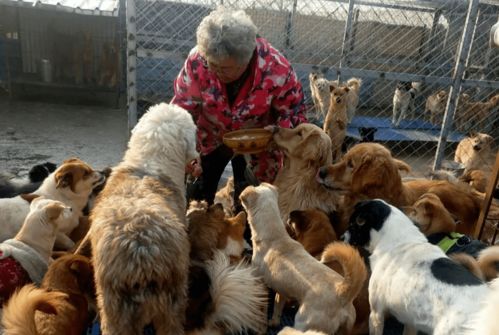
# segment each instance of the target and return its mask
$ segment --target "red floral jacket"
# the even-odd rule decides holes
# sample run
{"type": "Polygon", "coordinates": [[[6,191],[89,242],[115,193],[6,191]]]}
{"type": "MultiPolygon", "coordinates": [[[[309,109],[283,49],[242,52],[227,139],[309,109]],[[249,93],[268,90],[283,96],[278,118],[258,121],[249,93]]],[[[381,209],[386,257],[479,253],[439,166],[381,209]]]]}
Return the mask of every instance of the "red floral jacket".
{"type": "MultiPolygon", "coordinates": [[[[197,148],[201,155],[206,155],[222,144],[223,135],[227,132],[240,129],[262,127],[268,125],[276,125],[283,127],[290,128],[307,121],[304,113],[303,94],[302,87],[293,69],[285,57],[273,48],[264,38],[257,38],[256,54],[250,65],[252,69],[248,78],[242,86],[234,102],[230,105],[227,97],[226,86],[218,80],[214,72],[210,71],[205,60],[198,52],[196,48],[192,49],[184,65],[174,83],[175,94],[171,102],[184,108],[192,114],[197,125],[197,148]]],[[[253,156],[251,164],[256,177],[261,181],[272,182],[278,170],[282,164],[282,153],[274,150],[261,153],[257,156],[253,156]]]]}

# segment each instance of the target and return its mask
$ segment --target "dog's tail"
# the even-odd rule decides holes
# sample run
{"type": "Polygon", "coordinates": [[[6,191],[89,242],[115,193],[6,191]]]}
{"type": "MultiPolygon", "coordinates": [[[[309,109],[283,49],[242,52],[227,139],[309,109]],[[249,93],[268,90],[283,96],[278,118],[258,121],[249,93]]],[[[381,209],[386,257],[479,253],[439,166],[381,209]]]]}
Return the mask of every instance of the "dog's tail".
{"type": "Polygon", "coordinates": [[[268,297],[268,293],[261,279],[256,276],[252,267],[243,263],[236,265],[230,265],[228,257],[221,252],[215,252],[213,260],[207,262],[206,269],[211,281],[210,293],[213,301],[213,311],[206,321],[207,325],[223,325],[226,332],[231,333],[239,333],[245,330],[252,330],[258,333],[265,329],[267,320],[266,309],[268,297]]]}
{"type": "Polygon", "coordinates": [[[60,299],[66,299],[68,296],[64,293],[55,291],[49,292],[38,288],[31,284],[24,286],[13,294],[3,309],[2,324],[6,335],[39,335],[36,329],[35,314],[37,310],[47,314],[57,314],[57,309],[56,307],[59,303],[60,299]]]}
{"type": "Polygon", "coordinates": [[[482,280],[484,280],[484,275],[477,261],[473,257],[468,254],[461,252],[459,253],[454,253],[449,255],[449,258],[453,259],[456,262],[460,264],[473,274],[478,278],[482,280]]]}
{"type": "Polygon", "coordinates": [[[481,251],[478,257],[478,264],[485,278],[485,280],[489,281],[497,277],[498,277],[499,273],[496,266],[499,262],[499,246],[491,246],[481,251]]]}
{"type": "Polygon", "coordinates": [[[335,287],[338,294],[348,301],[352,301],[356,297],[357,297],[367,277],[367,272],[365,264],[357,249],[343,242],[334,242],[326,246],[321,257],[321,262],[331,268],[335,269],[335,263],[338,263],[341,268],[340,273],[345,279],[335,287]]]}
{"type": "Polygon", "coordinates": [[[356,90],[360,90],[359,89],[362,84],[362,80],[359,78],[350,78],[347,82],[347,86],[352,89],[356,90]]]}

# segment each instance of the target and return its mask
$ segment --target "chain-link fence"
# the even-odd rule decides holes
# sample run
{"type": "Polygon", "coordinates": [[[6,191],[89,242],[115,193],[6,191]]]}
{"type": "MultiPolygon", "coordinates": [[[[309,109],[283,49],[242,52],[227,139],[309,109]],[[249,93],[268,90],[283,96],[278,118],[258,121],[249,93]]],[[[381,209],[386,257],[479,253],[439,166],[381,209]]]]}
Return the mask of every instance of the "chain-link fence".
{"type": "MultiPolygon", "coordinates": [[[[200,0],[166,1],[127,0],[129,112],[132,126],[145,107],[152,103],[170,100],[173,94],[173,82],[191,48],[195,46],[195,31],[202,18],[218,5],[222,4],[231,8],[243,9],[252,17],[262,36],[266,38],[291,61],[302,83],[311,120],[320,123],[310,92],[309,74],[314,72],[327,79],[344,82],[353,77],[362,79],[358,106],[346,132],[351,141],[362,140],[362,131],[374,134],[374,140],[389,145],[396,155],[411,163],[416,173],[422,174],[453,160],[457,143],[470,131],[487,132],[496,140],[499,135],[498,124],[499,88],[499,49],[489,46],[490,28],[498,21],[499,3],[485,0],[436,0],[432,1],[374,0],[329,1],[321,0],[200,0]]],[[[463,166],[452,165],[456,170],[463,166]]]]}

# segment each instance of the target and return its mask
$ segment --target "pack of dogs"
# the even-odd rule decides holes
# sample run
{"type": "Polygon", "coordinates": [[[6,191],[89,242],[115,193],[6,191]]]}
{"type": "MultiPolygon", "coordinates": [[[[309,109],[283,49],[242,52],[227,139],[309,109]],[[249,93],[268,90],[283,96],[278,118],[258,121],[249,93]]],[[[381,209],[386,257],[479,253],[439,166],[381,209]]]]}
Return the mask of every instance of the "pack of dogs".
{"type": "MultiPolygon", "coordinates": [[[[185,182],[189,164],[200,157],[196,151],[196,127],[190,114],[179,107],[164,103],[152,106],[134,128],[121,163],[100,171],[78,158],[70,158],[58,165],[42,164],[25,180],[16,180],[2,174],[0,182],[0,256],[1,330],[6,334],[83,334],[92,323],[99,322],[102,334],[140,334],[149,326],[159,335],[204,335],[248,332],[260,335],[283,324],[283,316],[290,307],[296,310],[292,327],[281,328],[279,335],[383,334],[386,316],[395,317],[404,327],[404,334],[495,334],[499,304],[499,247],[486,243],[496,231],[491,225],[482,242],[471,238],[483,203],[484,188],[491,173],[488,164],[495,154],[493,139],[482,133],[468,137],[459,144],[455,159],[466,168],[463,176],[447,180],[416,179],[404,180],[403,175],[411,171],[410,165],[394,156],[388,147],[371,141],[375,131],[366,128],[366,139],[339,155],[327,130],[306,122],[292,129],[271,126],[273,144],[284,153],[284,163],[273,184],[248,185],[238,196],[244,211],[236,211],[233,181],[218,191],[215,204],[187,199],[185,182]],[[245,228],[251,230],[251,239],[245,240],[245,228]]],[[[328,111],[341,109],[344,122],[348,123],[349,92],[358,91],[360,84],[327,83],[332,98],[328,111]]],[[[489,216],[499,218],[499,204],[493,201],[489,216]]]]}

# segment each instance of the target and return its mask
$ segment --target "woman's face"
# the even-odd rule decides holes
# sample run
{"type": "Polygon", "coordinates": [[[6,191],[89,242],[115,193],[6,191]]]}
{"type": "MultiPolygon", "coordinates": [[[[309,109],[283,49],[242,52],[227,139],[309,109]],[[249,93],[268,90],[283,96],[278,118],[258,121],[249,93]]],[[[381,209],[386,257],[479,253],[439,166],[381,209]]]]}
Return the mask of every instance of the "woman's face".
{"type": "Polygon", "coordinates": [[[210,70],[214,72],[220,81],[224,83],[230,83],[240,78],[246,69],[249,63],[241,64],[234,59],[230,57],[222,60],[208,60],[207,63],[210,70]]]}

